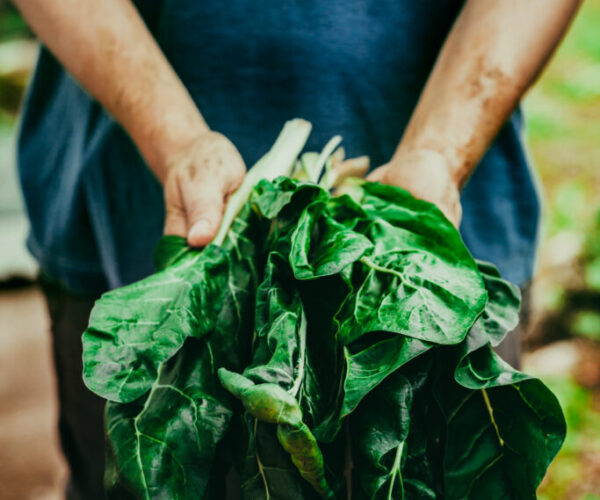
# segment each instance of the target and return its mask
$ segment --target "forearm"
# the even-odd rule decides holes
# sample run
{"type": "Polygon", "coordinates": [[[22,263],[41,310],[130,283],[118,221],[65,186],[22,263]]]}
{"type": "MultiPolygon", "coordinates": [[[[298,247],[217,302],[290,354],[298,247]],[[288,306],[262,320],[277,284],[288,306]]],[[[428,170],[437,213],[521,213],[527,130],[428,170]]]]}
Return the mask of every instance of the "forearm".
{"type": "Polygon", "coordinates": [[[524,93],[538,75],[566,30],[581,0],[468,0],[450,33],[444,45],[394,157],[401,156],[411,151],[426,150],[437,152],[445,157],[452,177],[458,186],[462,186],[524,93]]]}
{"type": "Polygon", "coordinates": [[[189,94],[167,61],[130,0],[14,0],[16,4],[31,27],[68,70],[125,128],[157,176],[163,180],[172,156],[208,129],[189,94]]]}

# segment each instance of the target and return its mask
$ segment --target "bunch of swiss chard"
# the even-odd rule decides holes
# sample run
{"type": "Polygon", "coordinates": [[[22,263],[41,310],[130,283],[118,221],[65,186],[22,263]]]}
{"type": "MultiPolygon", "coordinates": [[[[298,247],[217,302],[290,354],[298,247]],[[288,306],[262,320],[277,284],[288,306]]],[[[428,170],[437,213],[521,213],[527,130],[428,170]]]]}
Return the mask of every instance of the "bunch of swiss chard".
{"type": "Polygon", "coordinates": [[[105,417],[108,442],[106,489],[113,498],[156,499],[220,499],[234,483],[244,499],[278,499],[347,498],[349,490],[353,499],[534,499],[536,489],[565,436],[565,423],[556,398],[540,381],[512,369],[492,350],[518,322],[519,289],[502,279],[493,265],[472,260],[458,233],[437,208],[398,188],[356,181],[341,182],[334,166],[336,139],[320,154],[306,153],[296,162],[311,127],[306,121],[289,121],[271,151],[253,168],[228,205],[220,232],[213,243],[203,249],[190,249],[181,237],[164,237],[155,252],[157,272],[145,280],[106,294],[97,302],[84,335],[84,379],[89,388],[108,400],[105,417]],[[329,188],[341,183],[347,194],[332,196],[329,188]]]}

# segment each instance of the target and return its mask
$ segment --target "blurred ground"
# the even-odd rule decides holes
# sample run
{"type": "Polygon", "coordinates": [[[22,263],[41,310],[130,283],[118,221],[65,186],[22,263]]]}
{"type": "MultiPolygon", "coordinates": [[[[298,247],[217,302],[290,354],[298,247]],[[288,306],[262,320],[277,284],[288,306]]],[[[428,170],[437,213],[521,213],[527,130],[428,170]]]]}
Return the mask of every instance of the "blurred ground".
{"type": "MultiPolygon", "coordinates": [[[[600,0],[587,0],[564,43],[541,79],[525,100],[527,139],[539,175],[544,201],[544,222],[536,278],[533,284],[532,319],[526,340],[525,371],[539,376],[558,396],[567,418],[568,436],[563,448],[549,470],[539,492],[539,500],[600,500],[600,0]]],[[[49,335],[42,296],[35,286],[16,288],[0,287],[0,315],[3,327],[0,334],[0,500],[56,500],[60,498],[65,471],[57,442],[55,389],[51,366],[49,335]]],[[[22,253],[23,218],[12,158],[18,100],[35,52],[26,27],[4,0],[0,2],[0,282],[11,274],[2,275],[2,260],[8,262],[22,274],[32,275],[31,261],[17,262],[14,251],[22,253]]]]}
{"type": "Polygon", "coordinates": [[[0,380],[0,500],[60,500],[65,472],[60,454],[55,430],[57,419],[55,397],[55,383],[52,371],[50,350],[51,350],[45,307],[41,293],[36,287],[28,286],[20,289],[0,290],[0,317],[2,321],[0,332],[0,365],[2,369],[0,380]]]}

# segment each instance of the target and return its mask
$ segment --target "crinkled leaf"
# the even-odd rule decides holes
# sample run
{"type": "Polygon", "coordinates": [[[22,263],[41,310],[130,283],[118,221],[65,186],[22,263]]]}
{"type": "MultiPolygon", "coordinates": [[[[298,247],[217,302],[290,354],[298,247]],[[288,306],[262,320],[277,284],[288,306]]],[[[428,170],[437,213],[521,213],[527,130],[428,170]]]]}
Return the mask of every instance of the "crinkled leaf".
{"type": "Polygon", "coordinates": [[[456,344],[461,341],[482,311],[486,302],[486,292],[476,264],[470,255],[456,230],[434,205],[415,199],[405,191],[395,187],[364,183],[361,203],[372,222],[360,230],[375,244],[372,254],[364,257],[354,266],[352,274],[353,292],[349,294],[343,308],[337,318],[340,324],[339,331],[346,345],[369,332],[383,330],[439,344],[456,344]]]}
{"type": "Polygon", "coordinates": [[[156,271],[161,271],[171,265],[184,256],[189,253],[197,252],[197,250],[190,248],[185,237],[173,235],[164,235],[158,242],[154,251],[154,263],[156,271]]]}
{"type": "Polygon", "coordinates": [[[255,207],[259,214],[268,219],[275,219],[276,217],[282,222],[295,222],[300,213],[313,201],[320,199],[327,199],[328,193],[317,185],[311,183],[303,182],[285,177],[279,177],[272,182],[262,181],[256,187],[251,197],[251,202],[255,207]]]}
{"type": "MultiPolygon", "coordinates": [[[[531,379],[509,385],[479,390],[468,390],[442,376],[434,391],[447,421],[444,463],[444,486],[446,499],[533,498],[549,464],[559,450],[565,435],[564,421],[556,398],[539,380],[531,379]],[[487,483],[483,490],[480,485],[487,483]]],[[[491,357],[497,356],[491,351],[491,357]]]]}
{"type": "Polygon", "coordinates": [[[84,360],[84,380],[90,389],[108,400],[119,402],[133,401],[147,392],[156,378],[159,365],[173,356],[181,347],[188,337],[201,337],[214,328],[216,317],[225,300],[229,274],[229,264],[226,253],[220,248],[211,246],[201,253],[191,253],[176,264],[137,283],[105,293],[96,303],[91,313],[89,325],[83,336],[84,360]],[[204,307],[200,314],[200,303],[204,307]]]}
{"type": "Polygon", "coordinates": [[[445,419],[446,437],[444,460],[444,489],[446,499],[468,499],[536,498],[535,494],[548,466],[562,445],[566,430],[563,416],[557,399],[542,382],[515,370],[502,360],[491,348],[493,341],[504,336],[508,330],[514,327],[519,298],[513,287],[501,281],[494,268],[482,266],[490,297],[484,314],[471,330],[463,343],[450,351],[445,359],[457,359],[455,370],[441,370],[434,385],[434,393],[445,419]]]}
{"type": "Polygon", "coordinates": [[[272,251],[265,267],[265,276],[257,291],[256,302],[254,352],[252,362],[243,373],[256,383],[276,383],[286,390],[292,389],[298,377],[302,378],[306,331],[302,329],[302,304],[298,292],[294,286],[286,257],[277,251],[272,251]]]}
{"type": "Polygon", "coordinates": [[[491,347],[496,345],[518,324],[518,315],[520,304],[520,291],[516,286],[502,279],[497,269],[490,263],[478,261],[478,265],[485,283],[486,289],[489,297],[483,312],[463,342],[455,349],[458,360],[454,375],[456,381],[464,387],[471,389],[479,389],[493,386],[506,385],[530,378],[515,370],[492,353],[491,347]]]}
{"type": "Polygon", "coordinates": [[[371,251],[374,245],[366,236],[354,230],[355,219],[364,217],[364,212],[347,197],[337,199],[315,202],[310,205],[302,212],[292,237],[292,245],[290,260],[296,279],[313,279],[319,277],[338,273],[371,251]],[[335,220],[337,214],[341,214],[340,220],[335,220]]]}
{"type": "Polygon", "coordinates": [[[437,248],[435,242],[381,220],[376,220],[370,225],[367,234],[376,245],[373,255],[364,258],[353,268],[352,281],[355,290],[350,294],[338,316],[341,335],[345,343],[349,343],[370,332],[383,330],[439,344],[455,344],[461,341],[482,311],[486,300],[484,285],[472,259],[461,260],[459,252],[450,258],[448,248],[437,248]]]}
{"type": "MultiPolygon", "coordinates": [[[[146,393],[156,379],[159,365],[172,357],[181,347],[188,337],[200,338],[221,325],[227,325],[231,336],[238,331],[253,300],[256,283],[256,267],[259,256],[253,241],[261,239],[262,227],[255,221],[247,223],[254,216],[247,206],[236,222],[223,247],[210,245],[201,251],[191,250],[181,254],[177,260],[164,269],[139,282],[104,294],[96,303],[92,311],[88,328],[83,335],[84,361],[84,381],[92,391],[113,402],[131,402],[146,393]]],[[[161,251],[160,261],[171,260],[172,253],[161,251]]]]}
{"type": "Polygon", "coordinates": [[[404,495],[402,460],[410,427],[410,411],[412,404],[412,388],[410,382],[399,374],[389,380],[369,397],[352,418],[351,423],[352,447],[355,459],[354,470],[355,484],[353,494],[356,498],[381,499],[403,499],[404,495]]]}
{"type": "Polygon", "coordinates": [[[281,177],[275,180],[259,182],[231,231],[222,233],[221,246],[212,245],[203,250],[188,249],[183,238],[165,236],[156,249],[157,274],[137,285],[107,294],[100,302],[84,337],[86,379],[94,391],[121,404],[110,403],[107,415],[111,450],[107,476],[112,491],[138,498],[222,498],[215,485],[222,466],[230,464],[234,455],[244,462],[242,493],[244,498],[314,499],[317,495],[344,497],[344,421],[349,423],[354,456],[353,495],[357,498],[534,498],[536,486],[564,437],[564,421],[556,400],[542,383],[510,368],[492,350],[517,323],[519,289],[503,281],[493,266],[473,261],[458,233],[437,208],[396,187],[356,182],[351,196],[334,197],[316,184],[281,177]],[[248,424],[245,437],[232,438],[242,420],[248,424]],[[247,410],[243,415],[231,394],[240,399],[247,410]],[[216,380],[219,368],[223,386],[216,380]]]}
{"type": "Polygon", "coordinates": [[[241,492],[243,500],[316,500],[321,498],[316,491],[301,478],[287,453],[282,448],[277,438],[275,426],[258,422],[253,418],[248,419],[249,439],[242,478],[241,492]]]}
{"type": "Polygon", "coordinates": [[[346,349],[347,373],[344,382],[344,395],[342,409],[342,416],[350,414],[365,396],[376,387],[387,377],[411,360],[424,353],[433,346],[417,339],[401,336],[393,336],[368,346],[355,352],[346,349]]]}
{"type": "Polygon", "coordinates": [[[220,387],[213,366],[214,359],[211,344],[204,339],[189,339],[182,350],[161,369],[160,376],[146,397],[127,404],[109,403],[106,410],[106,426],[109,445],[109,454],[107,468],[111,472],[109,490],[115,486],[130,491],[137,499],[174,498],[200,498],[209,483],[216,447],[227,431],[233,411],[230,396],[220,387]]]}
{"type": "Polygon", "coordinates": [[[521,302],[521,293],[519,288],[515,285],[502,279],[498,270],[494,265],[488,262],[480,261],[476,261],[484,282],[489,297],[484,310],[478,322],[481,322],[486,334],[489,339],[492,346],[496,346],[505,338],[506,334],[512,330],[517,326],[519,319],[519,310],[521,302]]]}

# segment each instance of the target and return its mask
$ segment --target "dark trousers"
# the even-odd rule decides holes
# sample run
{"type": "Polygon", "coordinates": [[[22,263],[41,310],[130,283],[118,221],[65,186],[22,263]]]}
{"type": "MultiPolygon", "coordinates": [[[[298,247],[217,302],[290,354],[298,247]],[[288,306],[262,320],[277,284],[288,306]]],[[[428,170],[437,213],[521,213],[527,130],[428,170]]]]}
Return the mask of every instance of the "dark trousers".
{"type": "MultiPolygon", "coordinates": [[[[61,445],[70,469],[70,477],[67,486],[66,500],[105,500],[103,483],[105,438],[103,424],[104,400],[91,393],[84,385],[82,379],[82,356],[81,335],[87,327],[90,313],[97,297],[79,295],[68,292],[58,286],[42,280],[42,288],[45,294],[50,315],[53,350],[58,385],[59,407],[59,429],[61,445]]],[[[496,350],[506,361],[516,368],[520,366],[521,344],[521,326],[509,334],[496,350]]],[[[524,288],[523,295],[522,321],[525,322],[528,310],[528,289],[524,288]]]]}
{"type": "Polygon", "coordinates": [[[72,294],[42,278],[42,288],[45,295],[51,322],[52,343],[59,400],[59,434],[61,446],[70,470],[70,475],[67,485],[66,500],[105,500],[103,481],[105,440],[103,424],[104,400],[88,390],[82,380],[82,354],[81,335],[87,327],[90,313],[96,297],[72,294]]]}
{"type": "Polygon", "coordinates": [[[521,288],[522,297],[521,306],[519,317],[519,323],[515,329],[507,335],[503,341],[494,349],[496,353],[500,355],[503,359],[513,367],[517,369],[521,369],[522,345],[522,340],[529,321],[531,292],[530,285],[528,284],[521,288]]]}

